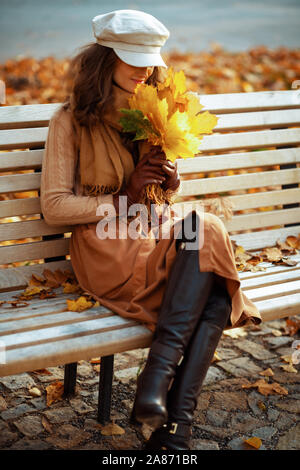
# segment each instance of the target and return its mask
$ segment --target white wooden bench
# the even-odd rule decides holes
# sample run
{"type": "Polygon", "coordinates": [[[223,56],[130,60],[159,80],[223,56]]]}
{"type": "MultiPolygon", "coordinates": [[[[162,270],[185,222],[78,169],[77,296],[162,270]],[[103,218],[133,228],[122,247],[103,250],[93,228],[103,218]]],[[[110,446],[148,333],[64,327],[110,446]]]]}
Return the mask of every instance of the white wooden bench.
{"type": "MultiPolygon", "coordinates": [[[[224,221],[232,240],[254,254],[265,247],[275,246],[277,240],[284,241],[287,236],[300,234],[300,147],[300,91],[285,91],[225,94],[199,96],[205,108],[221,117],[213,134],[204,137],[200,149],[202,153],[194,159],[178,160],[178,169],[181,175],[182,187],[175,204],[201,202],[204,195],[227,197],[234,206],[233,218],[224,221]]],[[[3,267],[0,273],[0,300],[13,301],[26,287],[33,273],[42,275],[44,269],[72,270],[69,254],[69,239],[72,230],[70,226],[53,227],[46,224],[41,213],[39,193],[43,152],[49,120],[60,103],[17,106],[5,106],[0,109],[0,241],[0,263],[3,267]]],[[[77,294],[62,294],[62,288],[58,288],[56,298],[30,299],[29,306],[10,309],[8,303],[0,304],[0,347],[5,348],[5,363],[0,364],[0,377],[65,364],[65,394],[73,394],[75,390],[77,361],[101,356],[98,420],[102,422],[109,420],[114,354],[138,348],[150,347],[151,332],[132,321],[124,319],[103,307],[96,307],[79,313],[68,311],[66,299],[77,298],[77,294]]],[[[290,266],[265,263],[266,271],[240,273],[242,287],[259,308],[264,321],[300,314],[300,263],[290,266]]],[[[300,254],[295,254],[290,258],[300,261],[300,254]]]]}

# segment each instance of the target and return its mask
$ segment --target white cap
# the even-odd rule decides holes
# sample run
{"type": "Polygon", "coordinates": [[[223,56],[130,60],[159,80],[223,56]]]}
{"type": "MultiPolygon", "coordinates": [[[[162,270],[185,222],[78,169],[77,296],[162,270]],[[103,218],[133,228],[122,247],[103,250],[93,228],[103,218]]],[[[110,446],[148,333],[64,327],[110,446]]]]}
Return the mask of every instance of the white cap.
{"type": "Polygon", "coordinates": [[[160,48],[164,45],[170,34],[167,28],[153,16],[147,13],[137,10],[118,10],[94,17],[92,21],[93,30],[97,43],[113,49],[120,59],[126,63],[137,67],[156,66],[160,66],[167,67],[160,54],[160,48]]]}

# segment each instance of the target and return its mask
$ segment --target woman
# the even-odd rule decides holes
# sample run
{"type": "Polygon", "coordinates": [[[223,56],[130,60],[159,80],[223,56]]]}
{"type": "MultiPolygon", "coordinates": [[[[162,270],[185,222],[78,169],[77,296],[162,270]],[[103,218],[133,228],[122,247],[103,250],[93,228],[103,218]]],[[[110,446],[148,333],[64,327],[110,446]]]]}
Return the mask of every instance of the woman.
{"type": "Polygon", "coordinates": [[[145,140],[132,142],[132,135],[123,134],[120,124],[120,108],[129,108],[128,101],[139,82],[155,85],[163,79],[166,66],[159,52],[170,32],[154,17],[144,12],[132,10],[117,10],[94,18],[92,23],[96,42],[85,47],[73,60],[70,67],[74,84],[69,99],[56,112],[50,120],[42,171],[41,192],[41,205],[45,220],[50,225],[74,225],[70,245],[70,252],[73,268],[81,287],[103,305],[121,316],[137,320],[155,333],[143,372],[139,375],[132,419],[152,425],[155,429],[146,445],[146,449],[188,449],[193,414],[201,386],[223,330],[227,326],[234,326],[261,321],[255,305],[242,293],[229,236],[223,224],[217,216],[195,210],[171,224],[170,236],[156,239],[148,234],[139,237],[123,236],[123,229],[136,218],[132,216],[124,221],[123,216],[135,203],[139,203],[146,184],[151,183],[161,184],[168,204],[179,189],[180,181],[177,166],[168,161],[159,147],[151,147],[145,140]],[[105,220],[119,222],[115,227],[115,236],[106,238],[99,236],[101,223],[105,220]],[[103,208],[113,208],[112,217],[104,216],[103,208]]]}

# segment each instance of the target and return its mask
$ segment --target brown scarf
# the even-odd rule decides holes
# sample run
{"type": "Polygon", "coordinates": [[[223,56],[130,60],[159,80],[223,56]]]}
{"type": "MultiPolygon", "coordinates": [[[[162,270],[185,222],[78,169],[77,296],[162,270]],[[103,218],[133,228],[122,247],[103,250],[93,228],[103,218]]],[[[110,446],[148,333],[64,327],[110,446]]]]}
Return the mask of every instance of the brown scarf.
{"type": "MultiPolygon", "coordinates": [[[[113,84],[113,90],[114,104],[106,114],[102,117],[103,121],[91,128],[76,126],[79,134],[80,160],[80,166],[81,182],[84,187],[85,194],[93,195],[110,193],[115,194],[128,183],[131,174],[134,170],[135,166],[132,155],[134,144],[131,142],[126,133],[122,136],[122,127],[118,122],[122,115],[118,109],[125,108],[129,109],[128,99],[132,96],[132,93],[126,91],[113,84]],[[127,145],[123,144],[127,141],[127,145]]],[[[139,160],[150,148],[150,144],[144,140],[136,142],[139,152],[139,160]]]]}

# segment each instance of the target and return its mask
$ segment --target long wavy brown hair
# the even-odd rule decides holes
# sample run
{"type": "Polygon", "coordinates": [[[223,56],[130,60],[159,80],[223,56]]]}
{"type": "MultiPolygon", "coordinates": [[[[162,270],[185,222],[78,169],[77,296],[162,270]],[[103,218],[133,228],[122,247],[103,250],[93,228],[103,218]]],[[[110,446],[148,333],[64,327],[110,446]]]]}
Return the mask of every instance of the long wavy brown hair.
{"type": "MultiPolygon", "coordinates": [[[[88,43],[80,48],[80,52],[76,56],[71,59],[67,74],[67,78],[71,85],[69,92],[66,96],[64,104],[65,109],[70,107],[73,116],[81,126],[94,126],[101,121],[101,115],[107,111],[112,104],[112,91],[113,75],[118,58],[113,49],[96,43],[88,43]]],[[[156,86],[158,82],[163,82],[166,75],[166,69],[157,65],[150,76],[145,83],[156,86]]]]}

